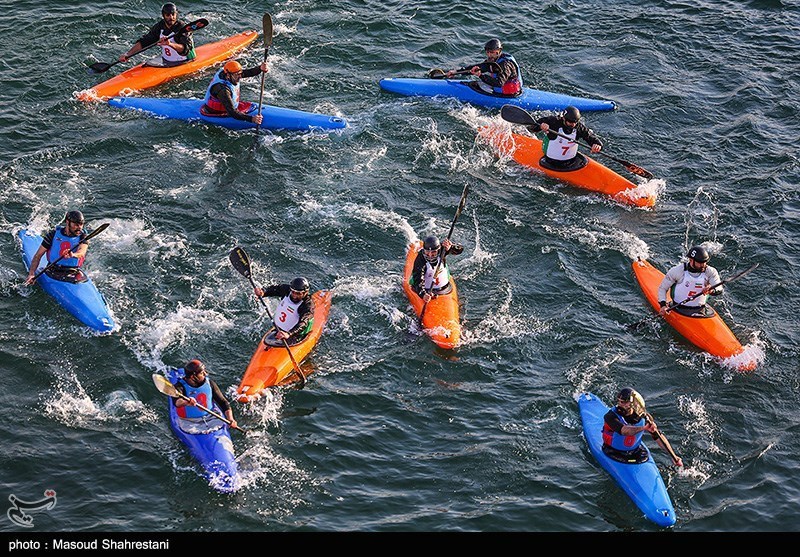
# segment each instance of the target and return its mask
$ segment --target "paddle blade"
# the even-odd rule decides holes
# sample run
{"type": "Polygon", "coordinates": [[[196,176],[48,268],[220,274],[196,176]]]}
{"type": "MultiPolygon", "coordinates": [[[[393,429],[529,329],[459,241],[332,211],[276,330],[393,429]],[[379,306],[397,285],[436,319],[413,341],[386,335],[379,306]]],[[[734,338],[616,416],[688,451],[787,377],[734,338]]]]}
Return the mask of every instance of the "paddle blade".
{"type": "Polygon", "coordinates": [[[505,105],[501,107],[501,118],[511,123],[526,125],[533,125],[537,122],[527,111],[520,107],[512,105],[505,105]]]}
{"type": "Polygon", "coordinates": [[[431,79],[441,79],[446,77],[446,72],[443,70],[439,68],[433,68],[427,72],[427,77],[431,79]]]}
{"type": "Polygon", "coordinates": [[[647,179],[653,179],[654,175],[650,172],[641,167],[633,164],[626,161],[627,162],[623,164],[627,170],[634,174],[638,175],[647,179]]]}
{"type": "Polygon", "coordinates": [[[272,19],[269,13],[265,13],[262,19],[262,24],[264,39],[264,46],[266,50],[271,46],[273,38],[273,26],[272,19]]]}
{"type": "Polygon", "coordinates": [[[180,394],[172,383],[171,383],[163,376],[159,374],[152,374],[152,379],[157,389],[164,394],[170,396],[175,397],[179,397],[180,394]]]}
{"type": "Polygon", "coordinates": [[[232,265],[240,274],[247,278],[251,278],[251,267],[249,258],[243,248],[236,246],[230,253],[229,258],[232,265]]]}
{"type": "Polygon", "coordinates": [[[112,63],[97,62],[88,66],[87,72],[91,74],[98,74],[103,73],[109,69],[115,64],[112,63]]]}
{"type": "Polygon", "coordinates": [[[210,23],[206,18],[201,18],[184,26],[183,30],[187,32],[190,31],[195,31],[201,29],[205,27],[210,23]]]}

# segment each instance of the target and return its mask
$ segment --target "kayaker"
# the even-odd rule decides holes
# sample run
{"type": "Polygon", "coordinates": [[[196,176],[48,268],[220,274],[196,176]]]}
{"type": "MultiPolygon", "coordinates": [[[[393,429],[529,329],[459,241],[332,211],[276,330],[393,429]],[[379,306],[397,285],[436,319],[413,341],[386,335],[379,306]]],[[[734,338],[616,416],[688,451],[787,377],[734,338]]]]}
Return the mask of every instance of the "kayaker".
{"type": "Polygon", "coordinates": [[[204,364],[199,360],[193,359],[183,368],[184,376],[175,384],[176,390],[190,399],[174,398],[177,415],[183,420],[194,421],[206,423],[207,419],[213,417],[195,405],[199,404],[212,410],[212,401],[219,408],[221,412],[230,422],[231,427],[236,428],[238,424],[234,418],[231,405],[222,392],[217,383],[210,379],[204,364]]]}
{"type": "Polygon", "coordinates": [[[706,305],[708,295],[721,295],[723,291],[720,276],[716,268],[708,265],[710,254],[704,247],[698,245],[691,248],[687,254],[688,262],[677,264],[666,273],[659,286],[657,295],[660,307],[659,315],[664,316],[670,311],[676,311],[681,314],[692,317],[710,317],[714,316],[714,310],[706,305]],[[666,297],[669,290],[672,298],[676,302],[686,301],[668,311],[666,297]],[[701,295],[691,300],[688,299],[701,292],[701,295]],[[720,284],[715,288],[708,287],[720,284]]]}
{"type": "Polygon", "coordinates": [[[522,91],[523,82],[520,67],[513,55],[503,52],[503,46],[499,39],[493,38],[485,43],[484,48],[486,60],[480,63],[448,71],[446,75],[450,79],[458,73],[468,72],[480,80],[475,84],[481,91],[499,96],[512,97],[519,95],[522,91]]]}
{"type": "Polygon", "coordinates": [[[465,250],[462,245],[453,243],[447,238],[440,242],[438,237],[431,235],[424,239],[422,248],[418,253],[415,259],[410,279],[411,286],[426,303],[436,296],[447,294],[452,291],[449,268],[446,263],[446,256],[450,254],[459,255],[465,250]]]}
{"type": "Polygon", "coordinates": [[[196,55],[191,31],[183,32],[182,28],[187,24],[178,19],[178,11],[175,3],[165,3],[161,9],[162,19],[152,26],[148,32],[144,35],[124,54],[119,57],[119,62],[126,62],[129,58],[143,49],[155,43],[161,47],[163,65],[168,66],[175,66],[194,59],[196,55]]]}
{"type": "Polygon", "coordinates": [[[207,116],[226,116],[241,120],[248,121],[260,125],[264,119],[260,113],[252,116],[245,113],[250,109],[252,102],[240,102],[240,79],[256,76],[269,71],[266,62],[252,68],[244,69],[238,61],[230,60],[215,75],[207,89],[205,97],[205,103],[201,108],[201,112],[207,116]]]}
{"type": "MultiPolygon", "coordinates": [[[[605,414],[602,433],[603,445],[602,450],[609,457],[622,462],[643,462],[646,457],[646,450],[641,445],[641,439],[644,432],[648,432],[661,448],[669,454],[674,455],[672,448],[665,436],[659,432],[658,428],[650,415],[644,410],[645,406],[644,401],[640,394],[631,388],[625,387],[619,391],[617,398],[617,404],[605,414]]],[[[682,467],[683,463],[681,458],[676,455],[672,460],[676,466],[682,467]]]]}
{"type": "Polygon", "coordinates": [[[80,268],[84,262],[88,248],[89,241],[81,243],[87,235],[84,230],[85,219],[81,211],[73,210],[66,213],[63,226],[58,226],[43,237],[41,245],[33,256],[25,283],[27,285],[33,284],[42,257],[46,254],[48,262],[54,262],[62,257],[60,261],[51,267],[46,273],[50,277],[57,280],[73,282],[82,282],[86,280],[86,276],[80,268]]]}
{"type": "Polygon", "coordinates": [[[534,125],[527,126],[528,130],[534,133],[545,132],[545,138],[542,146],[545,156],[540,160],[540,164],[546,168],[557,171],[567,171],[580,169],[588,163],[587,157],[578,151],[577,139],[584,139],[591,147],[591,153],[599,153],[602,148],[602,143],[592,130],[585,126],[581,121],[581,114],[578,108],[569,105],[565,111],[557,115],[550,115],[539,118],[534,125]]]}
{"type": "Polygon", "coordinates": [[[275,284],[265,288],[257,287],[253,290],[258,297],[277,297],[281,298],[275,310],[273,323],[275,330],[265,338],[265,343],[276,346],[283,346],[284,339],[290,346],[301,342],[311,332],[313,325],[315,304],[313,298],[309,294],[310,285],[307,279],[303,277],[296,277],[288,284],[275,284]]]}

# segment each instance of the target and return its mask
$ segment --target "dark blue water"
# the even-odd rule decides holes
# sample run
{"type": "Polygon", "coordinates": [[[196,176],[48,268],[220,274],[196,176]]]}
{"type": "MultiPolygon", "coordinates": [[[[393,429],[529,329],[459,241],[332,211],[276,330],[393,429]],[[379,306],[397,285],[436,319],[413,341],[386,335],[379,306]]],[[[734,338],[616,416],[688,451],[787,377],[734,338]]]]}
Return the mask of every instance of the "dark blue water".
{"type": "MultiPolygon", "coordinates": [[[[592,458],[583,439],[575,396],[589,390],[608,400],[626,384],[639,390],[686,467],[677,471],[661,451],[655,454],[677,512],[676,532],[800,531],[800,393],[797,339],[800,217],[798,182],[800,7],[794,1],[464,2],[317,1],[178,3],[183,16],[212,22],[195,36],[197,45],[259,27],[266,8],[276,25],[264,98],[277,106],[340,115],[350,123],[341,134],[262,132],[252,155],[253,134],[159,119],[76,101],[73,95],[130,65],[121,63],[103,76],[86,75],[85,61],[114,61],[156,18],[160,2],[64,2],[48,5],[26,0],[0,4],[0,51],[0,184],[0,364],[5,400],[0,411],[0,498],[39,499],[48,488],[57,491],[57,506],[34,514],[28,530],[0,516],[0,532],[70,532],[314,531],[327,532],[657,532],[592,458]],[[550,91],[615,100],[619,111],[585,115],[607,152],[651,170],[658,196],[654,210],[632,208],[525,170],[476,139],[480,125],[503,125],[497,112],[450,101],[400,97],[379,91],[380,77],[421,76],[431,67],[457,67],[480,59],[482,44],[497,35],[521,63],[529,86],[550,91]],[[233,436],[245,485],[234,495],[215,494],[169,429],[166,397],[154,388],[150,375],[200,356],[227,392],[236,387],[269,320],[227,258],[235,244],[246,247],[258,282],[285,281],[302,274],[335,296],[325,334],[304,367],[311,375],[306,389],[276,391],[252,406],[233,405],[238,421],[253,433],[233,436]],[[625,327],[652,314],[631,272],[631,261],[644,256],[663,271],[702,241],[723,278],[759,262],[758,270],[728,287],[713,304],[759,365],[749,374],[701,353],[661,321],[634,333],[625,327]],[[15,235],[23,227],[45,232],[73,207],[110,227],[92,243],[87,268],[111,306],[120,328],[109,336],[94,336],[38,289],[21,286],[25,273],[15,235]],[[471,190],[452,237],[467,249],[450,261],[462,303],[463,344],[452,354],[441,353],[419,330],[400,285],[406,244],[429,233],[446,236],[465,184],[471,190]]],[[[141,93],[148,96],[201,97],[212,73],[208,70],[141,93]]],[[[259,40],[239,58],[250,67],[264,56],[259,40]]],[[[259,79],[244,81],[243,98],[257,100],[259,79]]]]}

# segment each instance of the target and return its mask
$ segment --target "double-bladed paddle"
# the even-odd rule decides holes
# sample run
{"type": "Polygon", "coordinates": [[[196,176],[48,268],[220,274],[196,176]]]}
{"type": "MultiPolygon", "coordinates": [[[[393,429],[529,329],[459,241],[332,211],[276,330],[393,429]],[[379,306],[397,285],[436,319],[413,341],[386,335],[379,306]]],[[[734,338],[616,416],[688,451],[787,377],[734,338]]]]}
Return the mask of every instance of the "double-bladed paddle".
{"type": "MultiPolygon", "coordinates": [[[[647,423],[655,424],[655,421],[652,415],[646,411],[645,403],[643,398],[637,391],[633,391],[634,394],[632,402],[635,412],[640,415],[644,415],[647,423]]],[[[682,461],[674,451],[669,442],[660,430],[661,429],[657,429],[656,434],[662,442],[664,447],[670,455],[673,460],[673,462],[682,461]]]]}
{"type": "MultiPolygon", "coordinates": [[[[254,289],[257,287],[252,277],[250,259],[242,247],[236,247],[229,253],[229,259],[233,267],[243,276],[249,280],[254,289]]],[[[294,357],[286,339],[282,339],[283,344],[287,351],[294,367],[294,370],[300,380],[300,384],[299,388],[303,388],[306,383],[306,377],[294,357]]],[[[267,303],[261,297],[257,297],[262,304],[271,320],[273,319],[267,303]]]]}
{"type": "MultiPolygon", "coordinates": [[[[184,33],[201,29],[207,26],[209,23],[207,19],[202,18],[185,25],[177,32],[166,36],[166,38],[171,38],[177,34],[184,33]]],[[[98,74],[106,72],[108,69],[121,62],[118,60],[111,63],[97,62],[88,66],[88,73],[93,74],[98,74]]],[[[158,45],[158,41],[143,48],[130,56],[132,56],[158,45]]]]}
{"type": "MultiPolygon", "coordinates": [[[[459,204],[456,211],[447,236],[446,239],[450,239],[453,233],[455,225],[465,205],[468,191],[468,182],[464,187],[459,204]]],[[[431,285],[434,284],[442,266],[445,264],[446,252],[443,245],[441,246],[439,259],[434,273],[431,285]]],[[[421,324],[429,302],[424,302],[423,306],[420,312],[419,319],[421,324]]],[[[432,287],[430,289],[426,289],[426,293],[430,294],[432,287]]]]}
{"type": "MultiPolygon", "coordinates": [[[[505,120],[511,123],[525,125],[534,125],[538,122],[524,109],[514,105],[504,105],[501,109],[501,117],[505,120]]],[[[597,153],[619,163],[629,171],[634,174],[649,179],[655,178],[653,174],[647,170],[630,162],[616,157],[601,151],[597,153]]],[[[580,145],[590,149],[590,146],[569,137],[554,130],[550,129],[548,131],[575,142],[580,145]]]]}
{"type": "MultiPolygon", "coordinates": [[[[268,52],[273,40],[273,26],[272,19],[269,13],[265,13],[263,16],[262,21],[264,44],[264,50],[263,63],[267,63],[268,52]]],[[[258,105],[258,114],[261,115],[265,80],[265,73],[262,71],[261,78],[260,91],[258,105]]],[[[257,137],[259,133],[260,124],[257,124],[255,131],[257,137]]]]}
{"type": "MultiPolygon", "coordinates": [[[[454,75],[467,75],[471,74],[471,68],[476,66],[481,67],[481,71],[499,71],[500,67],[496,62],[481,62],[483,63],[476,64],[467,69],[460,70],[454,72],[454,75]],[[488,68],[485,70],[482,68],[484,67],[488,68]]],[[[440,68],[433,68],[427,72],[427,77],[433,79],[441,79],[446,78],[448,72],[440,68]]]]}
{"type": "MultiPolygon", "coordinates": [[[[108,227],[110,223],[103,223],[94,230],[79,242],[79,244],[83,244],[87,242],[91,239],[96,236],[103,231],[108,227]]],[[[33,281],[34,282],[43,274],[54,266],[66,256],[60,255],[55,261],[51,262],[34,276],[33,281]]]]}
{"type": "MultiPolygon", "coordinates": [[[[155,373],[152,376],[153,381],[157,389],[164,394],[176,398],[180,398],[184,400],[189,401],[191,398],[178,391],[176,387],[163,376],[155,373]]],[[[242,432],[247,434],[247,430],[238,426],[234,426],[232,422],[220,414],[197,402],[196,401],[196,406],[207,413],[229,425],[229,426],[242,432]]]]}
{"type": "MultiPolygon", "coordinates": [[[[760,263],[757,263],[747,269],[720,281],[719,283],[712,285],[693,295],[688,297],[680,302],[673,302],[664,307],[667,313],[671,311],[675,308],[695,299],[703,295],[707,291],[711,291],[722,285],[732,282],[747,275],[758,267],[760,263]]],[[[660,317],[660,313],[655,313],[657,314],[648,317],[638,322],[627,325],[627,330],[637,330],[643,325],[656,318],[656,317],[660,317]]]]}

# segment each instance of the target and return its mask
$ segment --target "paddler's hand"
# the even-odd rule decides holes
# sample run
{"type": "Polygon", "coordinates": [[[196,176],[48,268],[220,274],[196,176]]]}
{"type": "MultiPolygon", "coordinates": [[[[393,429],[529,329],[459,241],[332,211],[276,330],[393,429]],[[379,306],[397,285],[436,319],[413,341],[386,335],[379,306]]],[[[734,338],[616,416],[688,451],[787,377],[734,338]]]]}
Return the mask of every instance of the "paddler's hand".
{"type": "Polygon", "coordinates": [[[677,457],[677,458],[673,460],[674,464],[678,467],[683,467],[684,465],[682,460],[681,457],[677,457]]]}
{"type": "Polygon", "coordinates": [[[188,400],[186,400],[187,405],[192,406],[196,406],[197,404],[197,402],[195,398],[193,397],[189,397],[188,400]]]}
{"type": "Polygon", "coordinates": [[[279,340],[284,340],[288,338],[289,334],[284,331],[278,330],[275,335],[275,338],[279,340]]]}
{"type": "Polygon", "coordinates": [[[545,132],[546,132],[549,130],[549,126],[548,124],[543,122],[544,123],[539,124],[539,127],[540,131],[545,132]]]}
{"type": "Polygon", "coordinates": [[[256,124],[260,126],[263,121],[263,115],[259,114],[254,115],[250,118],[252,118],[251,122],[256,124]]]}
{"type": "Polygon", "coordinates": [[[260,66],[259,67],[262,73],[267,73],[269,70],[266,62],[262,62],[260,66]]]}
{"type": "Polygon", "coordinates": [[[659,309],[658,314],[662,317],[663,317],[667,314],[669,310],[667,305],[662,305],[659,309]]]}
{"type": "Polygon", "coordinates": [[[447,238],[442,241],[442,246],[444,249],[445,253],[453,246],[452,242],[448,239],[447,238]]]}
{"type": "Polygon", "coordinates": [[[64,258],[64,259],[68,259],[74,257],[73,253],[70,249],[66,248],[60,252],[60,256],[64,258]]]}
{"type": "Polygon", "coordinates": [[[470,71],[471,74],[477,77],[480,77],[481,73],[482,73],[480,67],[476,65],[471,68],[470,71]]]}
{"type": "Polygon", "coordinates": [[[254,293],[260,298],[264,297],[264,293],[263,289],[259,287],[255,287],[254,289],[254,293]]]}
{"type": "Polygon", "coordinates": [[[422,298],[425,303],[427,303],[434,297],[429,293],[425,293],[422,298]]]}
{"type": "Polygon", "coordinates": [[[28,286],[34,283],[35,281],[35,272],[32,272],[27,275],[24,285],[28,286]]]}
{"type": "Polygon", "coordinates": [[[591,146],[591,152],[593,153],[597,153],[601,151],[602,145],[600,144],[595,144],[591,146]]]}
{"type": "Polygon", "coordinates": [[[446,77],[448,78],[451,78],[455,76],[456,70],[450,70],[446,73],[446,77]]]}
{"type": "Polygon", "coordinates": [[[122,55],[120,55],[118,60],[120,61],[118,62],[125,62],[128,60],[128,56],[124,54],[122,55]]]}

